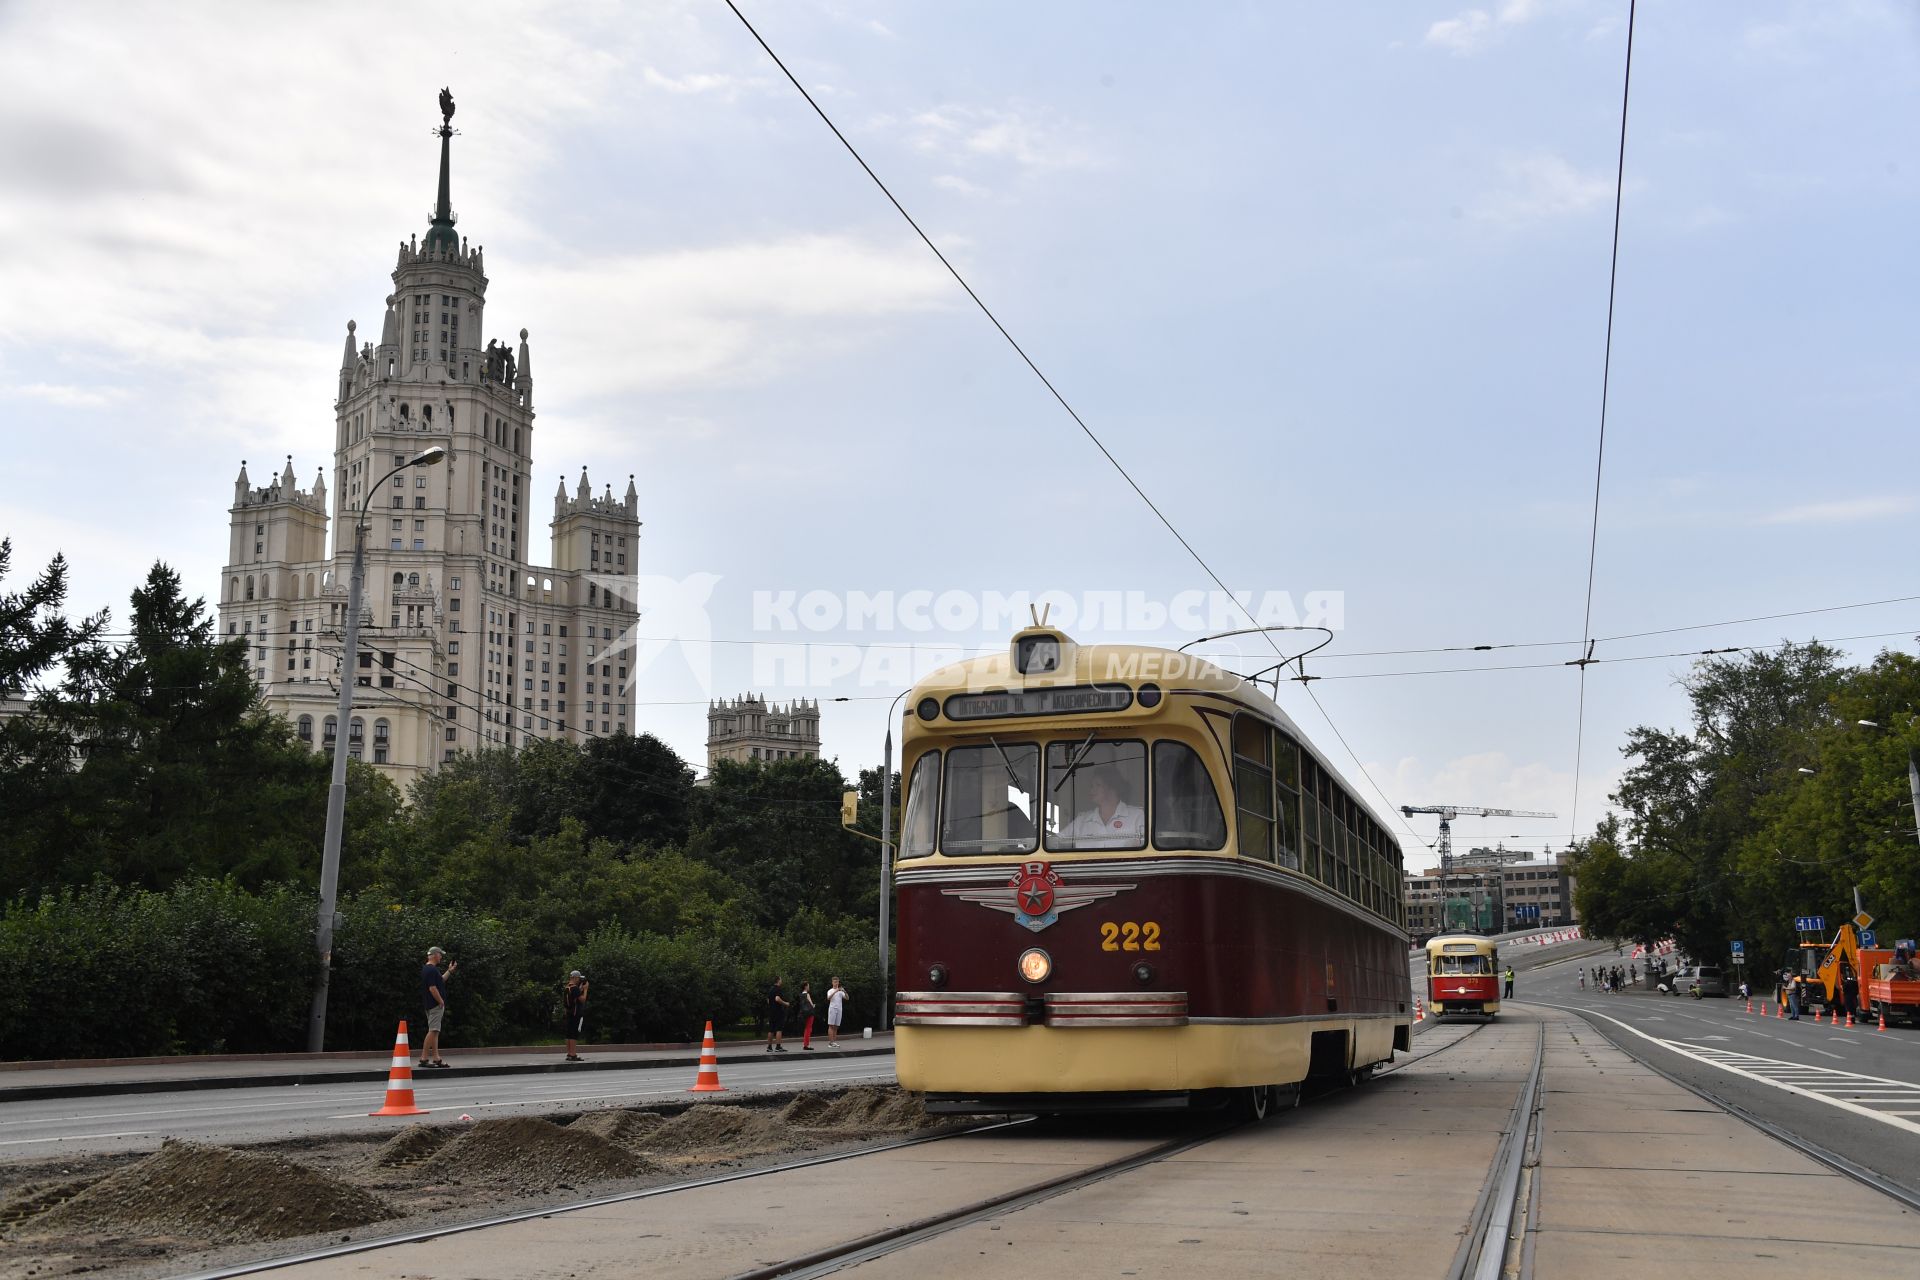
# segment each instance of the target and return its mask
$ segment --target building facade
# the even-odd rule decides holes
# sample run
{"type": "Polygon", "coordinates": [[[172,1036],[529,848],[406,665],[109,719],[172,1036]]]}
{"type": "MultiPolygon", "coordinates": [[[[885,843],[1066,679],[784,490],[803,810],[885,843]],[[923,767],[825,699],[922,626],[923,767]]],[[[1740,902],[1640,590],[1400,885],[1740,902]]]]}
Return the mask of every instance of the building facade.
{"type": "Polygon", "coordinates": [[[707,761],[709,771],[721,760],[752,762],[818,757],[820,745],[820,716],[818,702],[800,699],[784,706],[750,694],[739,698],[710,703],[708,715],[707,761]]]}
{"type": "Polygon", "coordinates": [[[1567,866],[1556,861],[1546,860],[1511,863],[1501,868],[1502,901],[1506,919],[1512,927],[1566,924],[1578,921],[1573,902],[1574,881],[1567,866]]]}
{"type": "Polygon", "coordinates": [[[528,332],[520,328],[517,346],[486,338],[484,251],[457,234],[450,198],[451,96],[443,92],[438,196],[427,233],[400,244],[376,342],[360,340],[350,319],[335,388],[332,468],[300,490],[290,458],[279,477],[255,487],[243,461],[230,508],[230,551],[219,597],[223,632],[249,638],[249,659],[268,707],[292,721],[300,738],[321,751],[333,746],[355,520],[364,511],[365,567],[358,653],[348,662],[356,687],[348,748],[404,786],[457,753],[632,731],[630,667],[640,524],[632,476],[623,495],[595,494],[585,467],[571,494],[563,478],[552,503],[550,564],[540,565],[532,554],[534,389],[528,332]],[[406,462],[435,445],[448,451],[439,465],[407,468],[406,462]]]}

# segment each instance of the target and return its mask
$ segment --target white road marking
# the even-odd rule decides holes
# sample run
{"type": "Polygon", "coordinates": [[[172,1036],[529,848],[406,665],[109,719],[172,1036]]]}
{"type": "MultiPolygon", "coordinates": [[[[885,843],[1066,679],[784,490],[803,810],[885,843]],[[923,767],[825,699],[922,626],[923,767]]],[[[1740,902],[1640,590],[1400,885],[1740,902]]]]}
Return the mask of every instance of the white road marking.
{"type": "Polygon", "coordinates": [[[0,1146],[26,1145],[132,1136],[144,1136],[152,1131],[123,1131],[119,1132],[73,1135],[61,1137],[49,1137],[30,1139],[18,1139],[0,1142],[0,1146]]]}
{"type": "Polygon", "coordinates": [[[1920,1135],[1920,1125],[1903,1117],[1914,1113],[1878,1109],[1862,1105],[1784,1080],[1761,1069],[1766,1066],[1793,1069],[1796,1076],[1816,1075],[1824,1070],[1831,1084],[1837,1078],[1897,1087],[1907,1095],[1920,1099],[1920,1087],[1905,1082],[1827,1069],[1799,1067],[1795,1064],[1718,1049],[1700,1048],[1657,1038],[1619,1019],[1595,1013],[1600,1017],[1643,1039],[1668,1051],[1737,1076],[1804,1097],[1920,1135]]]}

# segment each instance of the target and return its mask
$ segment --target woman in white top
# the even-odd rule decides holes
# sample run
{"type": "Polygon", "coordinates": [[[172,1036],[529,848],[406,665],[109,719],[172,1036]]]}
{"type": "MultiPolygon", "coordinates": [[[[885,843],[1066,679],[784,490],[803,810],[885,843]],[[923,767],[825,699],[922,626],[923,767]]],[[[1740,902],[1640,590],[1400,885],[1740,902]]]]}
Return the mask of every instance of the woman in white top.
{"type": "Polygon", "coordinates": [[[827,1003],[827,1030],[829,1047],[837,1048],[837,1038],[842,1022],[844,1006],[848,993],[842,986],[838,976],[831,978],[831,985],[826,997],[827,1003]]]}

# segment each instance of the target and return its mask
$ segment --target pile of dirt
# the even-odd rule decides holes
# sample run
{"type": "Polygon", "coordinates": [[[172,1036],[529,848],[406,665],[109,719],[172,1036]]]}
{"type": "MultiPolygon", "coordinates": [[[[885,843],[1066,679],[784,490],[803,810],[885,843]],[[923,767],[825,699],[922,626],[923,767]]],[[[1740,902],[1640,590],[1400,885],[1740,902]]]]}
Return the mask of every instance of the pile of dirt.
{"type": "Polygon", "coordinates": [[[646,1145],[646,1138],[665,1121],[665,1117],[653,1112],[618,1109],[607,1109],[581,1114],[566,1127],[571,1131],[581,1131],[595,1134],[618,1146],[631,1149],[646,1145]]]}
{"type": "Polygon", "coordinates": [[[443,1147],[436,1157],[436,1166],[450,1177],[475,1174],[504,1176],[525,1187],[574,1185],[599,1179],[631,1177],[646,1171],[646,1165],[636,1154],[591,1130],[575,1126],[563,1127],[530,1116],[482,1120],[443,1147]]]}
{"type": "Polygon", "coordinates": [[[408,1126],[375,1150],[371,1158],[372,1163],[380,1167],[395,1168],[416,1164],[434,1156],[453,1136],[444,1128],[416,1122],[408,1126]]]}
{"type": "Polygon", "coordinates": [[[921,1099],[916,1095],[894,1087],[863,1086],[850,1089],[822,1108],[812,1120],[801,1122],[812,1128],[849,1131],[904,1130],[922,1127],[929,1121],[921,1099]]]}
{"type": "Polygon", "coordinates": [[[144,1233],[185,1236],[220,1243],[272,1240],[365,1225],[396,1216],[381,1200],[356,1186],[278,1157],[248,1154],[228,1149],[170,1140],[157,1153],[105,1177],[65,1201],[21,1224],[22,1236],[144,1233]]]}
{"type": "Polygon", "coordinates": [[[25,1184],[12,1190],[0,1204],[0,1233],[8,1232],[18,1224],[67,1201],[100,1179],[97,1175],[57,1181],[25,1184]]]}
{"type": "Polygon", "coordinates": [[[739,1106],[709,1105],[695,1106],[657,1126],[644,1142],[646,1150],[716,1159],[724,1159],[777,1149],[790,1142],[790,1132],[777,1116],[739,1106]]]}
{"type": "Polygon", "coordinates": [[[831,1105],[827,1096],[821,1093],[813,1092],[799,1094],[783,1108],[779,1115],[780,1122],[793,1128],[813,1128],[822,1127],[824,1118],[831,1105]]]}

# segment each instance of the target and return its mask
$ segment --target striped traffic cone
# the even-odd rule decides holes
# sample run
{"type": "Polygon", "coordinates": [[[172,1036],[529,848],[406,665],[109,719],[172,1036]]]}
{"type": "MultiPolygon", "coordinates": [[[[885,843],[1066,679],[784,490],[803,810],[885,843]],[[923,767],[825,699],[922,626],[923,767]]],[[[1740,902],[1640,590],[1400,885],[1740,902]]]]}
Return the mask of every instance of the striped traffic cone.
{"type": "Polygon", "coordinates": [[[1883,1031],[1887,1030],[1884,1005],[1879,1009],[1878,1022],[1878,1030],[1883,1031]]]}
{"type": "Polygon", "coordinates": [[[1748,1015],[1753,1013],[1753,1007],[1751,999],[1747,999],[1745,1007],[1745,1011],[1748,1015]]]}
{"type": "Polygon", "coordinates": [[[1415,1022],[1420,1022],[1425,1020],[1424,1007],[1423,1002],[1420,998],[1416,998],[1416,1011],[1415,1022]]]}
{"type": "Polygon", "coordinates": [[[705,1026],[701,1056],[695,1084],[687,1091],[701,1093],[722,1092],[726,1091],[719,1081],[716,1048],[711,1020],[705,1026]]]}
{"type": "Polygon", "coordinates": [[[399,1023],[383,1108],[368,1114],[372,1116],[405,1116],[427,1114],[428,1110],[415,1106],[412,1082],[412,1069],[408,1042],[407,1025],[404,1020],[399,1023]]]}
{"type": "Polygon", "coordinates": [[[1855,1021],[1851,1008],[1846,1011],[1846,1027],[1852,1029],[1855,1025],[1855,1021]]]}

